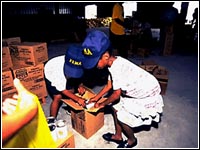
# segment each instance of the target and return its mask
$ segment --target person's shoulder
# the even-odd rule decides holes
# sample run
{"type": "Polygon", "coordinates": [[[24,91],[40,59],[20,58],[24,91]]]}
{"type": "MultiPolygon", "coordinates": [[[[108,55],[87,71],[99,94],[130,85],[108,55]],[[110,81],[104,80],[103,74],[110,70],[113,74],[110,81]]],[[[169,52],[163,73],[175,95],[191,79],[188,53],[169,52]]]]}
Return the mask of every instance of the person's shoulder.
{"type": "Polygon", "coordinates": [[[53,57],[48,60],[47,63],[50,62],[54,62],[63,61],[65,57],[65,55],[61,55],[59,56],[53,57]]]}
{"type": "Polygon", "coordinates": [[[64,64],[65,59],[65,55],[60,55],[62,56],[57,56],[49,59],[45,64],[45,68],[50,68],[54,66],[58,67],[58,69],[60,65],[61,67],[63,63],[64,64]]]}

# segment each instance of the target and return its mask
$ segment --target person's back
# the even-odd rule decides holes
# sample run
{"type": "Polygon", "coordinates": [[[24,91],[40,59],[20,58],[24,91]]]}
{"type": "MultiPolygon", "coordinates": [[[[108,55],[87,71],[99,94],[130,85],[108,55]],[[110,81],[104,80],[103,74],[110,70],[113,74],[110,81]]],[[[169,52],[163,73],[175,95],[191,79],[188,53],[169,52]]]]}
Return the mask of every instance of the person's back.
{"type": "Polygon", "coordinates": [[[110,27],[110,39],[112,47],[112,48],[117,50],[119,55],[125,58],[129,57],[128,56],[128,51],[126,49],[125,31],[124,16],[123,18],[124,12],[123,7],[121,2],[117,2],[113,7],[112,17],[112,21],[110,27]]]}
{"type": "Polygon", "coordinates": [[[130,61],[119,56],[118,55],[110,68],[109,66],[109,70],[111,74],[112,78],[112,80],[113,88],[116,89],[120,88],[122,91],[126,91],[126,94],[124,95],[136,98],[142,98],[150,96],[152,91],[157,91],[153,94],[157,93],[158,95],[160,92],[160,87],[159,83],[155,77],[151,74],[135,64],[130,61]]]}

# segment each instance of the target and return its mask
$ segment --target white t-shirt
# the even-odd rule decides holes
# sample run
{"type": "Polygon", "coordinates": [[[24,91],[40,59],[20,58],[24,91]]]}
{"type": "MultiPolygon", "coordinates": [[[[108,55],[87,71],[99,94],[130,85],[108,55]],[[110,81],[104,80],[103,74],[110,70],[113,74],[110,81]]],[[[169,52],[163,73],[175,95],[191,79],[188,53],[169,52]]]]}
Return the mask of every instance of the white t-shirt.
{"type": "Polygon", "coordinates": [[[124,91],[126,91],[126,95],[130,96],[134,98],[142,98],[155,95],[156,94],[160,92],[160,87],[159,83],[155,77],[149,73],[133,63],[128,60],[123,58],[119,56],[118,55],[116,60],[115,60],[110,68],[108,68],[111,74],[112,78],[113,89],[115,90],[120,89],[124,91]]]}
{"type": "Polygon", "coordinates": [[[55,57],[51,59],[45,64],[44,71],[45,77],[50,81],[52,86],[55,86],[58,91],[62,91],[66,89],[66,86],[67,80],[64,74],[64,69],[65,55],[63,55],[61,56],[55,57]]]}

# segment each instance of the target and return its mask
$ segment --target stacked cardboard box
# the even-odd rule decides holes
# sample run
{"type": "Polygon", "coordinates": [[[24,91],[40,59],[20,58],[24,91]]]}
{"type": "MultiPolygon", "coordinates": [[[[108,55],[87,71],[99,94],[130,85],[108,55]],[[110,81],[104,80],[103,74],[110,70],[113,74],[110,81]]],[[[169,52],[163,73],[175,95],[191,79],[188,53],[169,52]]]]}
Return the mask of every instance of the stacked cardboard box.
{"type": "Polygon", "coordinates": [[[148,57],[150,54],[150,50],[147,48],[138,48],[137,51],[137,55],[144,58],[144,57],[148,57]]]}
{"type": "Polygon", "coordinates": [[[34,42],[23,42],[19,44],[11,45],[9,46],[12,60],[13,62],[13,64],[23,66],[33,66],[42,63],[46,62],[48,60],[47,45],[46,43],[34,42]]]}
{"type": "Polygon", "coordinates": [[[166,68],[162,66],[158,66],[154,71],[153,74],[158,80],[160,84],[161,88],[161,95],[165,95],[166,93],[168,81],[168,72],[166,68]]]}
{"type": "Polygon", "coordinates": [[[8,71],[3,71],[2,74],[2,100],[4,100],[6,98],[12,97],[15,92],[16,94],[16,88],[14,87],[12,74],[11,70],[6,70],[8,71]]]}
{"type": "Polygon", "coordinates": [[[21,42],[21,38],[19,37],[9,37],[11,38],[6,38],[2,39],[2,46],[7,46],[15,44],[20,44],[21,42]]]}
{"type": "Polygon", "coordinates": [[[157,69],[158,65],[158,64],[152,60],[144,60],[144,62],[143,60],[140,66],[140,67],[149,72],[152,74],[156,67],[157,69]]]}
{"type": "Polygon", "coordinates": [[[8,46],[6,46],[2,48],[2,71],[4,71],[8,70],[13,67],[12,59],[11,58],[10,54],[10,50],[8,46]]]}
{"type": "MultiPolygon", "coordinates": [[[[46,99],[44,98],[48,95],[47,94],[46,86],[44,78],[44,64],[48,59],[47,44],[43,42],[21,42],[21,40],[19,37],[9,38],[3,40],[3,41],[7,46],[3,48],[2,59],[3,57],[3,71],[7,71],[9,70],[13,73],[12,81],[15,77],[20,79],[20,80],[27,89],[38,96],[38,97],[44,104],[46,99]]],[[[8,94],[4,94],[4,98],[10,96],[9,92],[5,92],[8,94]]]]}
{"type": "Polygon", "coordinates": [[[37,95],[39,99],[41,99],[44,103],[45,99],[43,99],[47,96],[46,83],[45,85],[44,74],[44,64],[43,63],[33,66],[21,67],[23,66],[16,66],[12,68],[12,73],[13,71],[14,78],[18,78],[27,89],[28,90],[33,93],[37,95]]]}
{"type": "Polygon", "coordinates": [[[156,77],[159,82],[159,83],[161,87],[161,93],[159,94],[164,95],[166,94],[166,93],[168,81],[168,72],[166,68],[157,64],[157,63],[152,60],[144,60],[139,66],[156,77]]]}
{"type": "Polygon", "coordinates": [[[166,32],[165,41],[163,53],[164,56],[171,55],[173,50],[173,42],[174,38],[173,29],[173,25],[166,27],[166,32]]]}
{"type": "MultiPolygon", "coordinates": [[[[63,100],[66,104],[72,108],[71,111],[71,115],[72,127],[79,133],[83,136],[88,139],[89,138],[99,130],[104,124],[104,112],[102,109],[98,109],[93,107],[89,109],[85,108],[77,104],[77,103],[70,99],[63,99],[63,100]]],[[[94,96],[95,95],[93,91],[89,90],[88,89],[82,97],[86,99],[88,99],[94,96]]],[[[103,101],[106,99],[104,98],[103,98],[99,101],[103,101]]]]}

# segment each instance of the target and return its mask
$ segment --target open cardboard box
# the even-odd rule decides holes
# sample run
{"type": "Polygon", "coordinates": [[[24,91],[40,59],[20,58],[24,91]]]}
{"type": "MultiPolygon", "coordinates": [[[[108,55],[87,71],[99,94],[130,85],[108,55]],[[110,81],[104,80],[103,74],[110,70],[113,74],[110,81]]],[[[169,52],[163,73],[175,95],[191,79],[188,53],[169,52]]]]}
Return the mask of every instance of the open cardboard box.
{"type": "MultiPolygon", "coordinates": [[[[72,108],[71,111],[71,115],[72,127],[79,133],[87,139],[97,132],[104,124],[104,112],[102,108],[96,108],[92,107],[89,109],[84,108],[78,104],[74,101],[70,99],[62,99],[62,101],[72,108]]],[[[86,91],[84,95],[81,97],[87,100],[95,96],[95,93],[90,89],[86,87],[85,86],[86,91]]],[[[101,102],[107,99],[106,98],[102,98],[98,101],[101,102]]],[[[79,94],[76,95],[80,96],[79,94]]]]}

